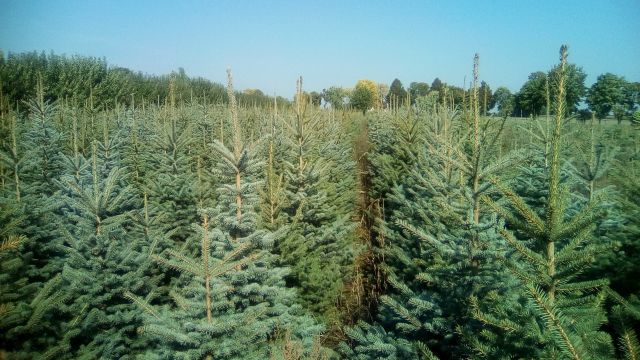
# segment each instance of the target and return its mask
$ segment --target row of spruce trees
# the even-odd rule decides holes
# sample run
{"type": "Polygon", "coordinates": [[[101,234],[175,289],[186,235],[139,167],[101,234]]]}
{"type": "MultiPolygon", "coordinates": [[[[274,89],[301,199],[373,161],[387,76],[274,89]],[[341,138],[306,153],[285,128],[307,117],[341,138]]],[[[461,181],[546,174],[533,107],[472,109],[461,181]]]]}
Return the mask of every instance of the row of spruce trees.
{"type": "Polygon", "coordinates": [[[325,122],[306,113],[306,104],[299,102],[295,110],[279,114],[275,102],[271,113],[252,108],[239,115],[229,72],[228,105],[176,106],[172,82],[168,104],[144,109],[124,108],[98,113],[45,101],[41,84],[36,99],[28,103],[28,117],[12,112],[3,117],[2,190],[1,338],[2,357],[22,359],[41,358],[250,358],[322,356],[321,333],[339,318],[335,306],[347,281],[355,250],[352,199],[355,177],[347,140],[334,134],[346,134],[339,121],[325,122]]]}
{"type": "Polygon", "coordinates": [[[561,47],[559,71],[552,85],[556,98],[546,97],[555,114],[513,129],[503,120],[479,118],[478,56],[474,62],[470,108],[453,110],[434,102],[417,109],[401,109],[391,116],[372,117],[365,129],[369,143],[366,172],[371,200],[366,210],[375,225],[372,246],[386,286],[379,290],[377,311],[372,320],[362,321],[346,330],[349,339],[338,347],[345,358],[366,359],[450,358],[527,359],[583,359],[638,358],[638,291],[638,197],[637,166],[639,158],[637,132],[629,128],[622,133],[608,134],[593,125],[576,127],[564,119],[567,48],[561,47]],[[624,145],[626,153],[616,159],[618,145],[624,145]],[[616,182],[619,187],[606,186],[616,182]]]}
{"type": "MultiPolygon", "coordinates": [[[[81,106],[98,111],[120,105],[134,106],[149,103],[162,104],[169,96],[169,83],[172,83],[173,95],[177,102],[197,100],[201,102],[208,101],[212,103],[224,102],[228,103],[229,99],[224,85],[199,77],[188,76],[182,67],[168,75],[152,75],[108,64],[105,58],[89,57],[76,55],[72,56],[41,52],[5,53],[0,49],[0,112],[22,107],[22,103],[37,96],[38,82],[41,80],[44,100],[72,106],[81,106]]],[[[248,89],[234,94],[239,103],[268,107],[273,101],[273,97],[267,96],[258,89],[248,89]]],[[[277,96],[278,102],[289,103],[286,99],[277,96]]]]}
{"type": "Polygon", "coordinates": [[[478,87],[478,56],[474,61],[473,81],[465,107],[449,108],[447,99],[430,98],[411,106],[365,114],[312,107],[299,79],[294,104],[274,102],[268,107],[238,107],[230,71],[225,102],[177,99],[177,79],[168,81],[167,101],[116,107],[110,110],[47,99],[41,76],[33,97],[18,110],[2,111],[0,126],[0,358],[111,359],[267,359],[552,358],[557,359],[640,358],[637,334],[640,312],[637,258],[640,254],[640,136],[633,128],[578,124],[564,118],[567,47],[562,47],[558,74],[546,99],[553,114],[519,124],[503,119],[480,117],[478,87]]]}

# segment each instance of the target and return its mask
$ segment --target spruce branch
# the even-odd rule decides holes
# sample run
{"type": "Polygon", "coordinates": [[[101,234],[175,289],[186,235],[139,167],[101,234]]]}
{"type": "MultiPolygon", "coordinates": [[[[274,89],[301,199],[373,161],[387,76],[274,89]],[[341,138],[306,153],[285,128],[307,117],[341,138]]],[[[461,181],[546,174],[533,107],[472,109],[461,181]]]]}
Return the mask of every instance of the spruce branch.
{"type": "Polygon", "coordinates": [[[522,198],[510,189],[505,186],[496,178],[492,178],[491,181],[494,185],[506,198],[528,225],[535,235],[539,235],[545,233],[545,225],[541,218],[530,208],[522,198]]]}
{"type": "Polygon", "coordinates": [[[568,353],[573,359],[578,360],[584,358],[579,352],[579,345],[574,344],[574,340],[571,339],[569,331],[564,323],[566,322],[563,315],[551,305],[548,298],[543,291],[536,286],[528,285],[527,290],[542,317],[546,322],[548,327],[554,334],[558,335],[561,340],[559,344],[560,348],[568,353]]]}
{"type": "Polygon", "coordinates": [[[15,249],[19,247],[26,239],[26,237],[22,235],[11,235],[6,238],[0,243],[0,256],[1,256],[7,251],[15,249]]]}
{"type": "Polygon", "coordinates": [[[123,294],[124,297],[130,300],[137,305],[146,312],[153,316],[154,317],[159,320],[160,318],[158,314],[148,302],[144,299],[134,294],[129,291],[125,291],[123,294]]]}

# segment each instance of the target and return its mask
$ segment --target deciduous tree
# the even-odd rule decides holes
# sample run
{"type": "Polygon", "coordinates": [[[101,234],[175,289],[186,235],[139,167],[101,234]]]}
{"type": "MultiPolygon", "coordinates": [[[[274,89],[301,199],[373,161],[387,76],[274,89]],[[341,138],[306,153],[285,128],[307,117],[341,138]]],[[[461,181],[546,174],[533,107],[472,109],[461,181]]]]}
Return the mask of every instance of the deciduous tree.
{"type": "Polygon", "coordinates": [[[400,80],[396,78],[392,82],[387,95],[386,96],[386,101],[389,106],[393,107],[397,107],[402,105],[406,100],[407,96],[407,92],[404,88],[400,80]]]}
{"type": "MultiPolygon", "coordinates": [[[[566,109],[567,115],[574,114],[577,110],[577,106],[586,94],[586,88],[584,84],[587,75],[582,68],[574,64],[567,64],[565,71],[566,71],[566,81],[565,85],[566,89],[566,109]]],[[[556,78],[559,70],[559,64],[549,71],[547,75],[549,80],[552,81],[556,78]]],[[[557,86],[554,84],[550,84],[549,88],[550,92],[550,98],[553,102],[556,97],[557,86]]]]}
{"type": "Polygon", "coordinates": [[[332,108],[337,109],[342,109],[344,106],[349,94],[347,90],[340,87],[333,86],[329,88],[322,91],[322,97],[326,103],[328,103],[332,108]]]}
{"type": "Polygon", "coordinates": [[[415,102],[418,97],[425,96],[429,93],[430,89],[430,85],[424,82],[412,82],[410,85],[408,90],[409,92],[412,104],[415,104],[415,102]]]}
{"type": "Polygon", "coordinates": [[[604,118],[613,110],[614,105],[624,103],[624,90],[627,84],[624,78],[610,73],[599,75],[596,81],[589,90],[586,101],[590,108],[600,120],[604,118]]]}
{"type": "Polygon", "coordinates": [[[534,116],[541,114],[546,104],[546,93],[548,77],[544,72],[539,71],[530,74],[527,80],[515,97],[516,115],[527,116],[533,115],[534,116]]]}
{"type": "Polygon", "coordinates": [[[504,87],[499,87],[494,93],[492,97],[497,108],[498,114],[503,117],[511,115],[514,109],[515,101],[515,97],[508,88],[504,87]]]}
{"type": "Polygon", "coordinates": [[[356,85],[351,95],[350,100],[350,105],[355,109],[362,111],[363,115],[368,109],[379,107],[379,100],[378,88],[375,82],[368,80],[359,80],[356,85]]]}

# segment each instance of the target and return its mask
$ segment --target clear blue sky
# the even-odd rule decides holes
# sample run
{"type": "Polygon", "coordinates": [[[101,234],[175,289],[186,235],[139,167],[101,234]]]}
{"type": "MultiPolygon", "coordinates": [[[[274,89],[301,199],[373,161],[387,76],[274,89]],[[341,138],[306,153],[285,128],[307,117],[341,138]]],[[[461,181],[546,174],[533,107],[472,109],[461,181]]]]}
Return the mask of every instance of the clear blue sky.
{"type": "Polygon", "coordinates": [[[364,78],[388,84],[397,76],[406,86],[413,81],[431,82],[436,77],[454,85],[462,86],[465,74],[469,80],[474,52],[480,53],[480,77],[494,89],[501,85],[517,91],[531,72],[550,69],[557,61],[559,46],[566,42],[570,47],[569,61],[581,65],[588,75],[587,83],[591,84],[600,73],[612,72],[640,82],[640,0],[580,1],[531,1],[527,0],[493,1],[271,1],[71,1],[0,0],[0,47],[5,53],[39,50],[104,57],[112,64],[154,74],[164,74],[183,66],[189,76],[202,76],[218,82],[225,82],[225,68],[232,66],[237,89],[259,88],[266,92],[290,97],[295,91],[295,81],[298,75],[303,75],[305,90],[321,90],[332,85],[349,87],[364,78]]]}

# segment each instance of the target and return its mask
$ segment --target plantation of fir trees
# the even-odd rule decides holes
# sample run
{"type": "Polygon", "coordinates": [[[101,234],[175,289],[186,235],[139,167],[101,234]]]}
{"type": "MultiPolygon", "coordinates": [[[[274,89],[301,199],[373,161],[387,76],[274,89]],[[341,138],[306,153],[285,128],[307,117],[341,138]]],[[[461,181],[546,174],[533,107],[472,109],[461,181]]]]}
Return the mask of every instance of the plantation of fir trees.
{"type": "MultiPolygon", "coordinates": [[[[470,82],[465,90],[440,82],[414,82],[406,90],[397,78],[389,88],[366,79],[352,90],[334,87],[318,92],[306,92],[302,76],[296,81],[293,100],[252,91],[236,92],[230,69],[226,86],[187,76],[183,70],[162,77],[109,67],[104,59],[25,53],[0,58],[0,359],[640,359],[640,287],[640,132],[631,113],[637,108],[637,94],[617,123],[600,122],[604,109],[585,118],[576,107],[585,92],[574,92],[583,70],[568,62],[568,48],[562,45],[555,68],[533,79],[543,94],[529,118],[510,117],[525,105],[527,86],[514,98],[505,87],[493,92],[483,79],[479,54],[469,61],[470,82]]],[[[596,89],[587,102],[598,103],[596,89]]]]}

